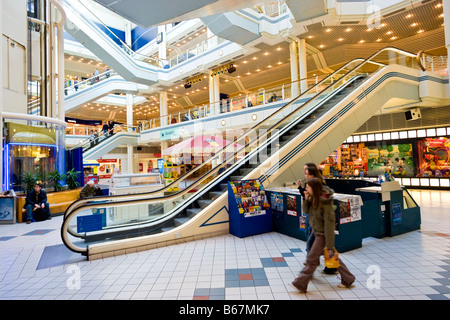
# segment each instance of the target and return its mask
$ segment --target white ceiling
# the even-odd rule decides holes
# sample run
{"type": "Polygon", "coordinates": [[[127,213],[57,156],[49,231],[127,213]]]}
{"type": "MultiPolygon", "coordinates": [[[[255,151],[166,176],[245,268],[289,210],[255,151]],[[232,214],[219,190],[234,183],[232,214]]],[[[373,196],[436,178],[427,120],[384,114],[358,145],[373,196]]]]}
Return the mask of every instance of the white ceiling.
{"type": "MultiPolygon", "coordinates": [[[[354,58],[364,58],[369,56],[379,49],[388,46],[392,46],[416,53],[421,50],[440,55],[446,55],[442,12],[441,1],[435,0],[424,3],[416,4],[413,8],[386,15],[381,19],[382,26],[378,29],[369,30],[365,24],[342,24],[338,21],[333,25],[313,24],[297,30],[303,30],[290,36],[304,38],[309,48],[307,56],[308,75],[320,74],[319,70],[325,68],[335,69],[342,64],[354,58]],[[325,65],[318,65],[313,53],[317,51],[325,65]]],[[[234,61],[237,66],[235,73],[220,75],[220,92],[236,97],[252,91],[290,82],[290,69],[288,37],[280,37],[278,42],[272,38],[267,38],[263,36],[260,42],[255,45],[250,44],[253,53],[234,61]]],[[[169,97],[177,96],[170,102],[177,101],[177,108],[171,107],[172,112],[183,110],[189,106],[206,104],[209,100],[208,78],[207,78],[188,89],[184,89],[184,81],[180,81],[170,86],[160,88],[169,92],[169,97]]],[[[72,71],[89,72],[90,65],[79,65],[68,63],[66,58],[66,74],[72,71]]],[[[154,113],[136,116],[137,119],[153,117],[160,114],[156,109],[159,102],[159,98],[154,101],[155,106],[148,106],[154,113]]],[[[79,110],[77,116],[84,119],[92,118],[92,113],[87,110],[79,110]]],[[[209,70],[205,70],[204,75],[209,76],[209,70]]],[[[106,114],[98,114],[105,119],[106,114]]],[[[125,122],[125,115],[120,115],[125,122]]]]}

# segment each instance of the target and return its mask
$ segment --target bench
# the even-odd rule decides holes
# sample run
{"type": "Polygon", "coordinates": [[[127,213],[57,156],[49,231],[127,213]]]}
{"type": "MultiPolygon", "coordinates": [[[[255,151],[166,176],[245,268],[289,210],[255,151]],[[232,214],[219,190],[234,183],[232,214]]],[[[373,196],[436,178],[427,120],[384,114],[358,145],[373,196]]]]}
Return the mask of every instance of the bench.
{"type": "MultiPolygon", "coordinates": [[[[80,192],[81,188],[57,192],[47,193],[47,201],[49,204],[51,216],[52,215],[60,213],[65,212],[69,205],[75,201],[80,198],[80,192]]],[[[18,196],[17,207],[17,223],[26,222],[26,210],[24,207],[26,199],[25,195],[21,196],[18,196]]]]}

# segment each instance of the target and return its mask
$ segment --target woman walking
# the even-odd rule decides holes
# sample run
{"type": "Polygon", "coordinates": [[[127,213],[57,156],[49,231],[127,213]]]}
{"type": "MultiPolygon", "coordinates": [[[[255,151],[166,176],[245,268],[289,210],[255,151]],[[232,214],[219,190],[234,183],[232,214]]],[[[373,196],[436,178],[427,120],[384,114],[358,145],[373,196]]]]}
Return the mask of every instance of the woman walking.
{"type": "MultiPolygon", "coordinates": [[[[332,192],[328,192],[324,193],[322,182],[319,178],[311,178],[306,181],[305,200],[303,203],[303,211],[309,215],[309,221],[315,235],[315,239],[308,254],[305,267],[300,274],[291,284],[302,293],[306,293],[308,284],[312,277],[319,263],[320,256],[324,253],[326,247],[331,258],[334,254],[334,246],[335,238],[334,234],[335,224],[335,210],[333,204],[332,192]]],[[[348,269],[343,262],[339,259],[340,266],[337,269],[341,277],[341,283],[337,286],[341,288],[350,287],[355,280],[354,276],[348,269]]]]}

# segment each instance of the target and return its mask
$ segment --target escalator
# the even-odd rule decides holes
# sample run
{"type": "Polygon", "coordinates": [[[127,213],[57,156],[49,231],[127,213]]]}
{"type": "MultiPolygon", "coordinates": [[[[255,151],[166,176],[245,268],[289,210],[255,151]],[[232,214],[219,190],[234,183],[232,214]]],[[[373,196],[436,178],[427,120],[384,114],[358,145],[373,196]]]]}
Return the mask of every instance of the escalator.
{"type": "Polygon", "coordinates": [[[357,59],[346,64],[328,76],[251,129],[240,135],[226,147],[212,155],[200,165],[165,188],[154,192],[78,200],[67,209],[61,231],[63,241],[70,250],[84,254],[93,259],[213,236],[228,233],[228,206],[226,188],[228,181],[244,179],[259,179],[264,187],[281,186],[285,181],[292,182],[300,178],[304,162],[320,163],[324,159],[374,114],[390,101],[394,100],[401,104],[419,101],[420,70],[414,54],[393,48],[384,48],[365,60],[357,59]],[[83,217],[92,217],[103,209],[102,225],[94,231],[79,232],[79,224],[83,217]],[[404,66],[389,63],[388,52],[394,52],[403,57],[404,66]],[[317,93],[305,103],[288,112],[294,103],[302,97],[317,91],[317,93]],[[164,209],[148,218],[147,212],[159,205],[164,209]],[[184,183],[185,187],[176,192],[168,192],[169,188],[184,183]],[[192,176],[206,168],[210,168],[197,179],[192,176]]]}
{"type": "Polygon", "coordinates": [[[129,46],[125,43],[110,30],[81,0],[64,0],[64,6],[67,7],[66,13],[67,19],[66,24],[64,29],[85,47],[97,56],[101,58],[103,62],[114,70],[127,81],[148,85],[155,84],[158,80],[158,70],[163,67],[158,60],[153,59],[149,57],[138,55],[131,50],[129,46]],[[99,26],[106,28],[113,39],[110,38],[99,26]]]}
{"type": "Polygon", "coordinates": [[[95,82],[91,82],[93,77],[80,82],[77,86],[78,86],[77,90],[74,89],[75,85],[66,88],[67,95],[66,95],[64,103],[66,113],[71,112],[73,109],[91,102],[98,100],[103,97],[112,94],[124,94],[128,93],[136,95],[143,86],[136,83],[130,82],[124,79],[120,76],[111,71],[111,75],[106,76],[106,72],[98,75],[99,81],[95,82]]]}

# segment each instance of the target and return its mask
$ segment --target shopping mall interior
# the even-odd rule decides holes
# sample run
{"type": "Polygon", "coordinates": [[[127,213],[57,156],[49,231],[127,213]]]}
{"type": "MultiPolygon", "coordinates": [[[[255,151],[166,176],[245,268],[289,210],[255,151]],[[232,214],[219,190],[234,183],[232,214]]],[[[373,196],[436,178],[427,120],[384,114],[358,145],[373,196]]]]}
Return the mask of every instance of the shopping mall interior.
{"type": "Polygon", "coordinates": [[[1,0],[2,68],[0,109],[2,124],[0,223],[0,300],[450,300],[450,94],[448,51],[450,44],[450,0],[286,0],[278,1],[256,0],[143,1],[133,0],[1,0]],[[357,280],[343,289],[339,274],[323,273],[323,256],[305,294],[290,285],[306,266],[310,226],[300,186],[311,163],[316,165],[325,184],[333,190],[335,249],[357,280]],[[46,193],[49,218],[42,214],[46,209],[28,207],[37,183],[46,193]]]}

